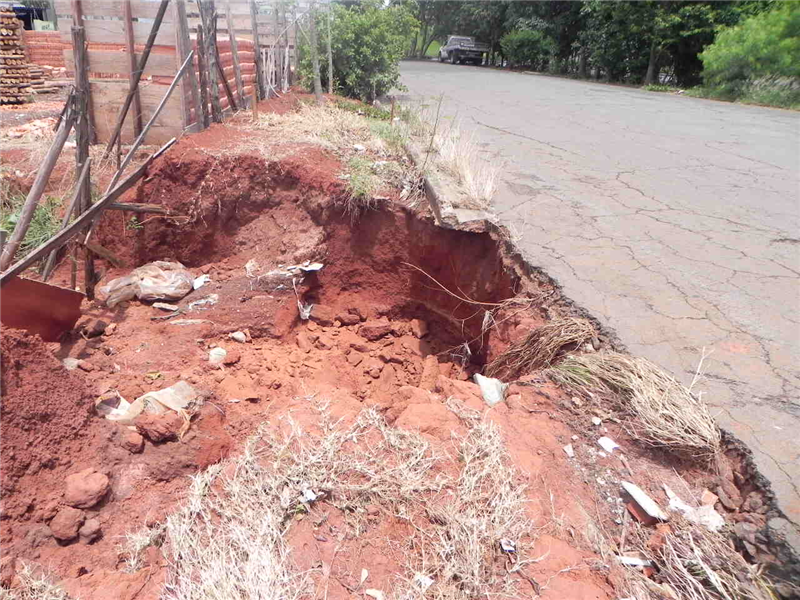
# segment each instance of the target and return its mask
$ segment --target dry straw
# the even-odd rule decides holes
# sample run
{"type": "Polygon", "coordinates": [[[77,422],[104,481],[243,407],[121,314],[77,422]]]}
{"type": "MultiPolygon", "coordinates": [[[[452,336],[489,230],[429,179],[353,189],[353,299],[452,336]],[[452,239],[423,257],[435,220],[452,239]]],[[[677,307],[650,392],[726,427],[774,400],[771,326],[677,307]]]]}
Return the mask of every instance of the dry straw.
{"type": "Polygon", "coordinates": [[[593,327],[589,322],[583,319],[568,317],[554,320],[529,332],[525,338],[511,344],[508,349],[494,359],[486,368],[486,374],[491,377],[498,377],[504,379],[515,379],[533,371],[551,366],[563,348],[570,344],[579,345],[591,339],[595,334],[593,327]]]}
{"type": "Polygon", "coordinates": [[[632,416],[633,420],[628,427],[631,434],[650,445],[684,450],[691,454],[707,458],[718,453],[721,441],[721,434],[705,403],[687,388],[657,366],[643,358],[635,357],[620,353],[602,353],[570,356],[547,373],[556,382],[574,388],[588,388],[605,391],[618,395],[620,409],[632,416]]]}

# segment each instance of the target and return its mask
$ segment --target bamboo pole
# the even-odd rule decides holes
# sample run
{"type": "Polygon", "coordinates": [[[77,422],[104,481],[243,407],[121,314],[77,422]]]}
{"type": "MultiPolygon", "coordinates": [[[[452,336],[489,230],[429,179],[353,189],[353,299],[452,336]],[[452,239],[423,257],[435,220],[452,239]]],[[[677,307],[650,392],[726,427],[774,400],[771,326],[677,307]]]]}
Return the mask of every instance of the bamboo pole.
{"type": "Polygon", "coordinates": [[[19,274],[38,260],[52,251],[60,248],[65,244],[75,235],[86,228],[96,217],[101,211],[131,188],[142,177],[153,160],[162,154],[175,142],[175,138],[173,138],[152,155],[140,167],[97,202],[92,205],[89,210],[67,227],[47,241],[43,243],[25,257],[0,274],[0,286],[19,274]]]}
{"type": "Polygon", "coordinates": [[[170,0],[162,0],[136,71],[134,73],[134,78],[130,85],[130,89],[122,106],[112,135],[108,142],[102,158],[103,161],[108,157],[120,132],[128,111],[133,100],[133,97],[138,89],[138,85],[145,67],[168,6],[170,0]]]}
{"type": "MultiPolygon", "coordinates": [[[[58,159],[62,149],[71,131],[76,119],[74,111],[69,109],[41,166],[37,173],[34,183],[21,210],[19,219],[0,257],[0,271],[5,270],[11,263],[18,249],[28,230],[36,208],[58,159]]],[[[71,96],[66,102],[74,102],[71,96]]]]}

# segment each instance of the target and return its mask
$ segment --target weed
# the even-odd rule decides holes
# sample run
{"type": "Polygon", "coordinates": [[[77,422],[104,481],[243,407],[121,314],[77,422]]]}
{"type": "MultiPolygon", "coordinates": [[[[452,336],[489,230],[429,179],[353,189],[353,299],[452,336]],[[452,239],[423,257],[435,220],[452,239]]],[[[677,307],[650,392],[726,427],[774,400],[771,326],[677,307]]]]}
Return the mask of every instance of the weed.
{"type": "Polygon", "coordinates": [[[137,231],[143,229],[144,225],[140,222],[136,216],[132,216],[126,223],[126,229],[132,231],[137,231]]]}
{"type": "Polygon", "coordinates": [[[344,202],[344,211],[355,223],[363,212],[377,208],[377,201],[374,197],[380,186],[380,181],[374,170],[373,161],[365,157],[355,156],[348,160],[348,173],[349,177],[347,181],[348,194],[344,202]]]}
{"type": "MultiPolygon", "coordinates": [[[[48,240],[60,230],[60,221],[58,210],[62,202],[57,198],[48,197],[36,207],[29,227],[20,245],[16,255],[17,260],[23,258],[37,247],[48,240]]],[[[0,207],[0,229],[7,231],[11,235],[18,221],[22,207],[26,199],[22,194],[16,194],[4,199],[0,207]]]]}
{"type": "Polygon", "coordinates": [[[668,85],[662,84],[648,84],[641,87],[644,91],[660,92],[676,92],[680,91],[680,88],[668,85]]]}
{"type": "Polygon", "coordinates": [[[58,586],[50,581],[48,577],[38,569],[35,570],[32,566],[23,562],[21,567],[16,574],[17,585],[9,589],[0,586],[0,600],[71,600],[70,596],[58,586]]]}

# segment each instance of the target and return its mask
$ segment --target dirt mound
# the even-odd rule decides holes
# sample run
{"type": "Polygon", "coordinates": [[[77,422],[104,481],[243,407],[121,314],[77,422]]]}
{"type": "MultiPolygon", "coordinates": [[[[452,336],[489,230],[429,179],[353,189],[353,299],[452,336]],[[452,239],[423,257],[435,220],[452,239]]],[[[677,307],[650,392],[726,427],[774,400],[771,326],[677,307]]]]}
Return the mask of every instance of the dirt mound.
{"type": "Polygon", "coordinates": [[[87,426],[90,422],[93,399],[90,388],[77,373],[68,372],[40,338],[18,330],[3,328],[0,343],[2,366],[2,408],[0,415],[3,426],[1,445],[3,468],[0,477],[3,500],[3,515],[6,519],[23,517],[34,505],[30,483],[35,479],[42,489],[52,489],[59,476],[84,446],[92,442],[87,426]]]}

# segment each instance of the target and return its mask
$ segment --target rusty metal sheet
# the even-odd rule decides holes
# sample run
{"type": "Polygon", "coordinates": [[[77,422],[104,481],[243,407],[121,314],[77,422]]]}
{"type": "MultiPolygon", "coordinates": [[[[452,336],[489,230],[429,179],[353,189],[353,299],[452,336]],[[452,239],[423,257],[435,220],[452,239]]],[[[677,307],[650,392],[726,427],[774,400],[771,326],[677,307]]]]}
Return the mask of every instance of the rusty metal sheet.
{"type": "Polygon", "coordinates": [[[5,326],[26,330],[34,334],[39,334],[44,341],[56,341],[61,334],[72,329],[81,315],[80,309],[84,294],[68,289],[20,277],[15,277],[5,282],[0,291],[0,320],[5,326]]]}

